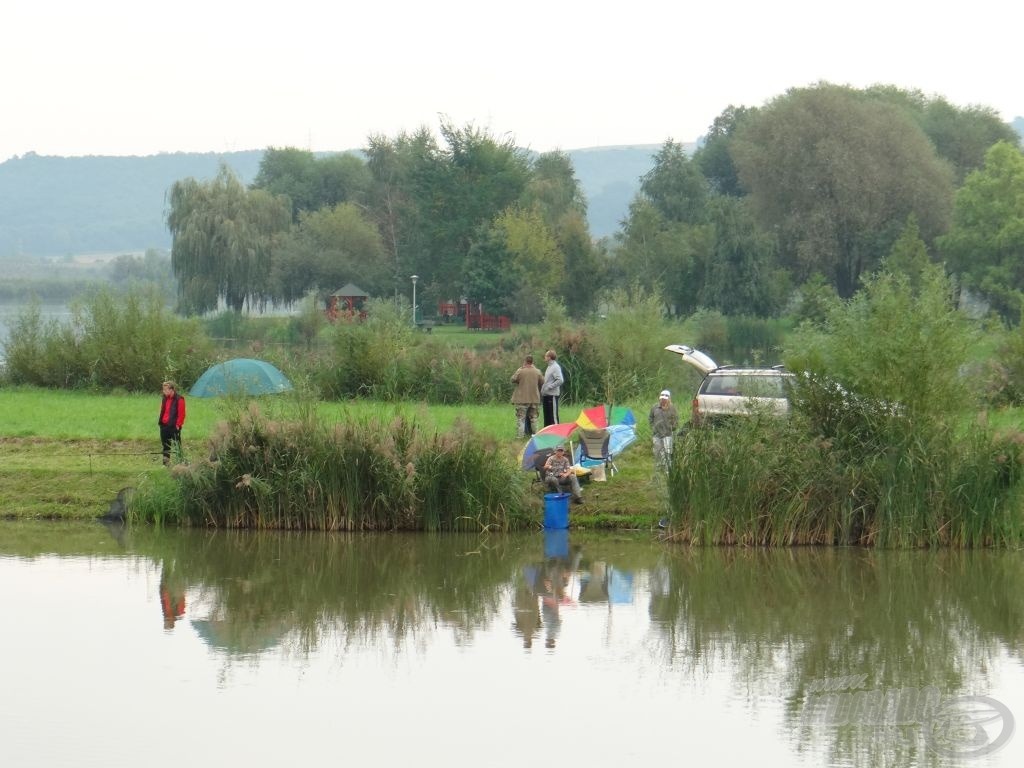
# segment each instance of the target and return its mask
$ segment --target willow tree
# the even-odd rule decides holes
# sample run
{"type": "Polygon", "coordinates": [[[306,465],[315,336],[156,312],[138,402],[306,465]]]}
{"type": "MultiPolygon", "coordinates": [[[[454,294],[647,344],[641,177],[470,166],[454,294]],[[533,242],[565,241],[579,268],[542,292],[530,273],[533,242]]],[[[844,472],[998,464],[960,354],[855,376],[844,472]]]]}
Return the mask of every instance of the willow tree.
{"type": "Polygon", "coordinates": [[[223,165],[214,179],[204,182],[189,178],[175,182],[169,193],[170,210],[166,221],[173,238],[171,256],[172,268],[179,285],[179,310],[187,312],[200,313],[216,309],[221,301],[237,312],[247,305],[261,307],[267,303],[272,246],[275,237],[288,231],[291,221],[291,207],[287,198],[259,190],[247,190],[229,168],[223,165]]]}

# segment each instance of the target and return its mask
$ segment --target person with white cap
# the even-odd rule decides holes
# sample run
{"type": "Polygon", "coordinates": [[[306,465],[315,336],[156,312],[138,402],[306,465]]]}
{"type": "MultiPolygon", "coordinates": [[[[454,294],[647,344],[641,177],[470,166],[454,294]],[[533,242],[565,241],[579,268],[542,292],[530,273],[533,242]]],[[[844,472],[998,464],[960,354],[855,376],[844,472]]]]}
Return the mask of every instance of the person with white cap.
{"type": "Polygon", "coordinates": [[[673,436],[678,428],[679,420],[678,412],[671,400],[671,392],[666,389],[661,391],[658,402],[651,409],[649,416],[649,422],[652,430],[654,459],[656,467],[667,469],[671,457],[673,445],[673,436]]]}

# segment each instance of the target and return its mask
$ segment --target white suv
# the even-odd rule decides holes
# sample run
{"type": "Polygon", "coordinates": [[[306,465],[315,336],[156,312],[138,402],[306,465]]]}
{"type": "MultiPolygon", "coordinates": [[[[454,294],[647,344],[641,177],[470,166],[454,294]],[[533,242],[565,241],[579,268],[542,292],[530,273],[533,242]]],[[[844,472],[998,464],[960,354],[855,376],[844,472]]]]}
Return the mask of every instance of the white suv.
{"type": "Polygon", "coordinates": [[[758,413],[767,413],[773,415],[785,415],[789,412],[788,384],[794,376],[780,365],[767,368],[738,368],[729,366],[721,367],[705,353],[685,345],[671,344],[664,349],[682,356],[684,360],[702,373],[704,377],[692,401],[692,426],[700,426],[706,421],[728,416],[749,416],[758,413]]]}

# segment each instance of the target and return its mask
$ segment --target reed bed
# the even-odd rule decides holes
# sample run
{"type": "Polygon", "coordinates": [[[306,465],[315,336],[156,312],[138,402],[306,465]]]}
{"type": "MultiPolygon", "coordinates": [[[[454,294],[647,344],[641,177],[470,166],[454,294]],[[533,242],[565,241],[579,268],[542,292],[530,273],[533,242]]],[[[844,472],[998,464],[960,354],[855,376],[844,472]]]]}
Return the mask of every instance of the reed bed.
{"type": "Polygon", "coordinates": [[[519,471],[504,448],[463,421],[444,434],[426,431],[411,417],[400,415],[388,419],[372,416],[350,418],[331,423],[320,419],[311,408],[285,419],[265,414],[252,402],[217,427],[211,440],[209,456],[199,461],[174,465],[169,476],[141,485],[132,504],[132,516],[140,520],[228,528],[324,530],[506,530],[524,525],[525,498],[519,471]]]}
{"type": "Polygon", "coordinates": [[[976,425],[959,434],[918,430],[906,421],[894,417],[881,434],[857,443],[826,439],[808,428],[807,422],[797,417],[786,420],[767,418],[732,423],[716,429],[694,430],[679,441],[668,479],[671,535],[678,540],[701,544],[732,544],[750,546],[783,546],[813,544],[894,547],[957,547],[1018,546],[1024,541],[1021,506],[1024,471],[1024,434],[1018,431],[995,433],[976,425]]]}

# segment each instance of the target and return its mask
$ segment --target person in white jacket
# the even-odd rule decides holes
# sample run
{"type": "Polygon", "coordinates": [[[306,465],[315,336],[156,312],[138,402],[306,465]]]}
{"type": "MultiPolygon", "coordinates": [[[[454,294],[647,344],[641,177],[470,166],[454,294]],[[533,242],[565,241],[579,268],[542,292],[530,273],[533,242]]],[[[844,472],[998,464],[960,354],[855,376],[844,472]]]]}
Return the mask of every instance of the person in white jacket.
{"type": "Polygon", "coordinates": [[[545,354],[546,366],[544,374],[544,379],[541,389],[544,423],[544,427],[559,423],[558,407],[561,389],[564,380],[562,370],[557,361],[557,356],[554,350],[549,349],[545,354]]]}

